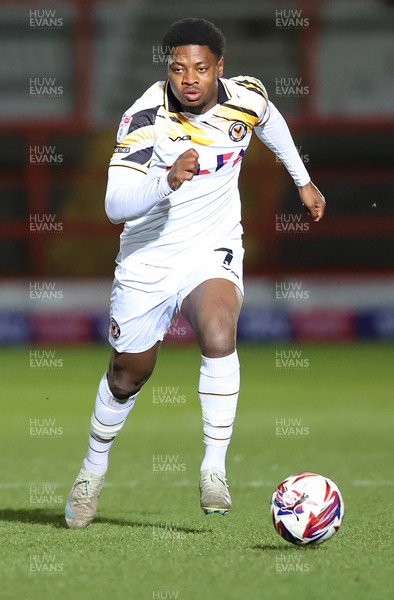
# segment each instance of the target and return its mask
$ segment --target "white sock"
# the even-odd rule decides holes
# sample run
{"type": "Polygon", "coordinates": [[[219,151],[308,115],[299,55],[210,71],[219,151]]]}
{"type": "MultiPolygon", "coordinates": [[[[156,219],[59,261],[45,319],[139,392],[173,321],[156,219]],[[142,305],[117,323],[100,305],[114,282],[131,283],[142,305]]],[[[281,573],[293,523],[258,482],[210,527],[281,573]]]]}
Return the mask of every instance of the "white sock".
{"type": "Polygon", "coordinates": [[[108,457],[109,451],[117,434],[122,428],[127,417],[134,405],[138,393],[131,397],[126,402],[121,403],[114,398],[109,389],[106,372],[100,382],[96,399],[94,411],[91,418],[91,422],[88,451],[83,463],[83,468],[98,475],[103,475],[106,471],[108,467],[108,457]]]}
{"type": "Polygon", "coordinates": [[[240,371],[237,350],[233,354],[220,358],[207,358],[202,356],[199,385],[199,395],[202,411],[205,451],[205,455],[201,467],[201,471],[214,467],[225,473],[225,459],[227,450],[232,434],[237,405],[240,381],[240,371]]]}

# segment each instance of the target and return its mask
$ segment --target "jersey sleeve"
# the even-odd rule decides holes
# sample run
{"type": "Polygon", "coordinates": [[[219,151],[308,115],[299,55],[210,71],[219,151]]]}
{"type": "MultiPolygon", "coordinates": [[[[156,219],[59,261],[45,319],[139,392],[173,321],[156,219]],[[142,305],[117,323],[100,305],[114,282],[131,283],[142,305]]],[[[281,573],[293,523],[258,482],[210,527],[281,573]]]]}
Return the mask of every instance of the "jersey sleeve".
{"type": "Polygon", "coordinates": [[[105,208],[107,216],[112,223],[118,224],[133,220],[146,214],[159,202],[169,195],[172,191],[168,183],[167,172],[160,177],[152,179],[134,169],[110,169],[109,172],[105,202],[105,208]]]}
{"type": "Polygon", "coordinates": [[[161,88],[159,83],[153,86],[138,100],[133,105],[129,110],[124,113],[118,129],[117,140],[109,166],[119,166],[131,168],[146,174],[149,168],[152,157],[155,138],[155,121],[157,113],[161,105],[160,100],[160,94],[161,88]]]}
{"type": "Polygon", "coordinates": [[[253,109],[259,119],[253,126],[260,126],[264,124],[269,117],[269,103],[268,94],[264,85],[259,79],[249,76],[239,76],[231,78],[231,80],[251,92],[252,96],[250,97],[252,100],[253,109]]]}
{"type": "Polygon", "coordinates": [[[269,106],[270,114],[269,119],[264,122],[263,125],[255,127],[255,132],[261,141],[274,152],[284,165],[298,187],[306,185],[310,180],[309,174],[301,158],[295,145],[288,127],[283,117],[276,107],[269,101],[269,106]]]}

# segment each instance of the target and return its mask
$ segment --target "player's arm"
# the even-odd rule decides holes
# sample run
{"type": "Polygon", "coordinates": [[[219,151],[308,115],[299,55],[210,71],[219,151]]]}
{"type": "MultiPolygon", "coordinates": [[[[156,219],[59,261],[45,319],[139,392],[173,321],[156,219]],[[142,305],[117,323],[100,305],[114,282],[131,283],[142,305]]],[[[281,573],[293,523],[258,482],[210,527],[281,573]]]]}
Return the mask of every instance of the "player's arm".
{"type": "Polygon", "coordinates": [[[260,140],[275,153],[278,158],[282,161],[298,188],[301,201],[313,219],[317,221],[323,217],[325,209],[325,199],[318,189],[312,182],[308,172],[297,150],[288,127],[283,117],[275,106],[269,100],[268,105],[268,117],[262,124],[255,127],[255,131],[260,140]]]}
{"type": "Polygon", "coordinates": [[[117,224],[135,219],[146,214],[159,202],[172,192],[177,190],[184,182],[192,179],[198,168],[198,152],[194,149],[190,149],[179,156],[168,173],[154,179],[147,177],[145,173],[134,168],[119,166],[110,166],[105,201],[105,210],[110,221],[117,224]]]}
{"type": "Polygon", "coordinates": [[[168,182],[166,173],[163,175],[154,179],[147,178],[146,174],[135,169],[119,166],[110,166],[108,173],[108,180],[105,201],[105,210],[108,217],[111,222],[117,224],[133,220],[146,214],[159,202],[172,192],[168,182]]]}

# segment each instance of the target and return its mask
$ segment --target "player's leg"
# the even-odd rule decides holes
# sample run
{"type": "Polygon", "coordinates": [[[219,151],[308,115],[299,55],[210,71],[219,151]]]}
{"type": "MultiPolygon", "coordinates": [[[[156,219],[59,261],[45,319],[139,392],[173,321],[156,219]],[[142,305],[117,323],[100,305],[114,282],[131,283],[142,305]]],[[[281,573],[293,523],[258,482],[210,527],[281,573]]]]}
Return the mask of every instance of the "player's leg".
{"type": "Polygon", "coordinates": [[[205,453],[201,468],[201,506],[206,513],[219,512],[224,515],[231,507],[231,501],[225,477],[225,457],[232,434],[237,405],[240,380],[239,362],[236,350],[236,328],[243,297],[239,288],[229,279],[216,278],[207,280],[196,287],[182,302],[182,313],[192,326],[201,349],[202,357],[199,385],[199,394],[202,411],[205,453]]]}
{"type": "Polygon", "coordinates": [[[137,353],[119,353],[113,348],[108,371],[104,374],[100,382],[92,415],[89,436],[88,450],[81,469],[74,483],[67,502],[65,514],[67,523],[70,528],[83,528],[89,525],[97,511],[99,497],[104,481],[104,477],[108,467],[108,457],[110,449],[117,435],[122,428],[128,415],[133,407],[137,396],[142,386],[149,378],[154,369],[160,344],[158,341],[154,346],[145,352],[137,353]]]}
{"type": "Polygon", "coordinates": [[[235,353],[237,323],[243,299],[241,291],[232,281],[222,278],[212,278],[203,282],[194,289],[182,302],[181,311],[183,315],[190,323],[196,335],[203,356],[211,358],[221,358],[235,353]]]}
{"type": "Polygon", "coordinates": [[[171,296],[166,290],[165,280],[168,274],[168,270],[133,261],[132,271],[119,265],[116,270],[111,296],[111,325],[108,339],[113,348],[108,372],[101,379],[91,420],[88,451],[83,463],[82,469],[73,486],[66,508],[66,520],[69,526],[77,528],[86,527],[92,520],[97,509],[98,498],[108,465],[108,454],[115,438],[133,407],[138,393],[153,371],[162,339],[170,323],[176,307],[176,296],[171,296]]]}
{"type": "Polygon", "coordinates": [[[98,475],[104,475],[108,467],[108,454],[116,436],[122,428],[127,417],[134,405],[139,391],[152,374],[157,358],[160,342],[158,342],[146,352],[136,353],[117,352],[113,347],[108,371],[104,374],[100,382],[93,413],[91,419],[91,423],[88,452],[83,464],[85,469],[98,475]]]}

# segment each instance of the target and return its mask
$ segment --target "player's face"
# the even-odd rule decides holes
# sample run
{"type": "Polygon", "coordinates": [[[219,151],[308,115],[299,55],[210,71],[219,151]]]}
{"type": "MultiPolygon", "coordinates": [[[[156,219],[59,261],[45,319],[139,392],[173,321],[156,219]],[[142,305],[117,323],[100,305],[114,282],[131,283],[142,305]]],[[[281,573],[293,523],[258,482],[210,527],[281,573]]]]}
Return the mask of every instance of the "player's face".
{"type": "Polygon", "coordinates": [[[172,91],[184,110],[185,111],[198,114],[206,112],[218,103],[218,77],[222,77],[224,61],[223,56],[219,59],[212,53],[208,46],[192,45],[175,47],[171,53],[169,59],[168,75],[172,91]]]}

